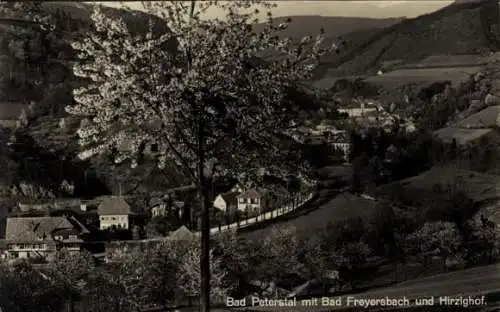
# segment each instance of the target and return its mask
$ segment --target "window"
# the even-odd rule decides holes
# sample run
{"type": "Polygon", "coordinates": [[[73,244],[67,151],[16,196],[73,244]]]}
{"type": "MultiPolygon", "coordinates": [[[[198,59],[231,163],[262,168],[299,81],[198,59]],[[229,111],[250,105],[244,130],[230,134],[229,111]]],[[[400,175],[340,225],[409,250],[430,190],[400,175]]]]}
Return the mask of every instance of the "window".
{"type": "Polygon", "coordinates": [[[245,198],[239,198],[239,202],[240,204],[244,204],[246,202],[245,198]]]}
{"type": "Polygon", "coordinates": [[[251,204],[259,204],[259,199],[257,198],[252,198],[251,200],[251,204]]]}

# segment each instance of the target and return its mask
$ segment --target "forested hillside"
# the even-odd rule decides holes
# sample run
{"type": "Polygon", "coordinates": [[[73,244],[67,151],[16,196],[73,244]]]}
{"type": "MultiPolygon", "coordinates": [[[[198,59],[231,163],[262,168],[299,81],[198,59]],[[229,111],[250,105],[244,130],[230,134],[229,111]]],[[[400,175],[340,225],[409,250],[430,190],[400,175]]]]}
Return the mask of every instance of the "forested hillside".
{"type": "MultiPolygon", "coordinates": [[[[298,39],[300,39],[306,36],[317,34],[321,28],[323,28],[327,37],[332,38],[339,36],[344,36],[351,33],[368,30],[380,30],[394,25],[405,19],[403,18],[391,18],[381,19],[354,17],[330,16],[290,16],[292,21],[289,25],[289,27],[281,32],[282,36],[298,39]]],[[[286,21],[289,17],[275,17],[275,23],[279,24],[286,21]]],[[[258,26],[256,30],[260,30],[258,26]]]]}
{"type": "MultiPolygon", "coordinates": [[[[17,125],[13,128],[1,130],[7,133],[0,138],[0,144],[6,152],[0,154],[0,163],[10,179],[4,179],[0,182],[3,196],[13,196],[13,189],[19,189],[20,184],[27,184],[46,189],[54,196],[92,196],[121,191],[127,193],[139,191],[145,192],[157,188],[174,186],[184,183],[182,175],[174,170],[169,175],[168,180],[164,173],[147,171],[143,168],[130,169],[113,164],[110,158],[102,158],[91,163],[80,162],[76,157],[78,146],[76,130],[82,121],[67,116],[63,108],[72,102],[71,92],[77,80],[70,69],[73,54],[69,44],[68,34],[76,34],[87,30],[91,7],[77,3],[49,3],[41,5],[39,13],[50,18],[52,23],[56,25],[55,31],[45,32],[35,27],[24,27],[4,25],[0,28],[0,106],[0,120],[17,118],[17,125]],[[73,193],[69,194],[59,189],[64,180],[75,186],[73,193]],[[9,108],[24,107],[18,116],[6,113],[13,111],[9,108]]],[[[136,32],[146,31],[148,16],[142,13],[123,11],[109,8],[105,10],[110,14],[120,14],[136,32]]],[[[22,19],[27,18],[21,8],[13,6],[4,11],[4,16],[22,19]]],[[[46,197],[46,194],[25,194],[21,191],[19,195],[28,197],[33,196],[46,197]]]]}
{"type": "Polygon", "coordinates": [[[359,40],[357,44],[348,47],[340,57],[332,56],[323,60],[325,68],[336,69],[337,75],[353,75],[365,73],[369,71],[375,71],[381,62],[392,60],[417,61],[431,55],[438,54],[472,54],[489,52],[498,46],[496,33],[498,22],[498,1],[487,0],[479,2],[469,2],[453,4],[435,12],[412,19],[408,19],[375,33],[366,33],[366,38],[359,40]]]}

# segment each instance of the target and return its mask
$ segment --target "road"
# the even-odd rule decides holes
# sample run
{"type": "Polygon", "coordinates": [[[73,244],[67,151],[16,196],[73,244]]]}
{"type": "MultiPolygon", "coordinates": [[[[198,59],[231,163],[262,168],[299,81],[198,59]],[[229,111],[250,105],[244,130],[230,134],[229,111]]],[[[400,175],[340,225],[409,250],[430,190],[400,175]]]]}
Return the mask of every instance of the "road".
{"type": "MultiPolygon", "coordinates": [[[[405,297],[409,299],[410,306],[414,306],[414,298],[427,298],[434,297],[435,304],[434,307],[439,306],[439,296],[467,297],[471,296],[475,298],[479,298],[484,295],[500,292],[500,264],[494,264],[455,272],[447,273],[400,283],[394,286],[366,292],[360,294],[350,295],[356,299],[370,299],[383,298],[387,297],[396,299],[405,297]]],[[[248,307],[239,309],[239,311],[276,311],[299,312],[322,312],[346,310],[382,310],[379,308],[366,308],[346,306],[347,296],[341,296],[342,306],[337,307],[331,306],[321,306],[321,299],[319,304],[311,307],[302,306],[299,301],[296,306],[290,307],[248,307]]],[[[454,311],[463,306],[451,306],[454,311]]],[[[485,297],[486,304],[489,297],[485,297]]],[[[330,299],[338,299],[338,297],[330,299]]]]}

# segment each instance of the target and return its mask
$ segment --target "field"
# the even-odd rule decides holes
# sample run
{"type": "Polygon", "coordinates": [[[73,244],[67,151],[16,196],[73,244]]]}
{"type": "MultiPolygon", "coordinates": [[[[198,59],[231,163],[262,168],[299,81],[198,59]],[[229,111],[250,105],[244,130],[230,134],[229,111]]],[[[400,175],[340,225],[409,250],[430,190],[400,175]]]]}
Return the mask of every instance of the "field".
{"type": "Polygon", "coordinates": [[[459,184],[459,186],[475,203],[485,203],[500,200],[500,176],[484,174],[472,171],[463,170],[450,167],[434,167],[434,168],[419,175],[396,182],[379,187],[378,192],[382,194],[387,192],[392,188],[396,186],[401,186],[408,190],[412,190],[428,192],[433,192],[434,185],[437,183],[443,185],[452,184],[459,184]]]}
{"type": "Polygon", "coordinates": [[[435,55],[428,57],[423,60],[419,62],[405,65],[398,67],[401,68],[420,68],[443,67],[461,67],[476,66],[485,65],[488,61],[487,57],[480,56],[475,54],[469,54],[467,55],[435,55]]]}
{"type": "Polygon", "coordinates": [[[500,112],[500,106],[491,106],[457,122],[453,125],[454,127],[469,128],[494,128],[497,124],[497,117],[500,112]]]}
{"type": "Polygon", "coordinates": [[[386,73],[382,75],[370,77],[364,81],[383,86],[401,85],[413,83],[429,83],[449,80],[454,84],[461,82],[468,78],[469,76],[478,72],[481,70],[481,66],[473,66],[469,67],[461,67],[439,68],[408,69],[401,69],[386,73]]]}
{"type": "Polygon", "coordinates": [[[320,79],[313,82],[313,87],[321,89],[329,89],[333,87],[337,81],[342,79],[346,79],[352,82],[358,78],[366,78],[363,76],[339,76],[337,75],[339,74],[334,71],[330,70],[328,70],[323,78],[320,79]]]}
{"type": "Polygon", "coordinates": [[[447,143],[451,143],[455,138],[457,145],[464,145],[478,140],[482,137],[489,134],[489,133],[495,131],[491,129],[464,129],[460,128],[446,127],[448,128],[443,128],[436,131],[433,133],[441,140],[447,143]]]}
{"type": "Polygon", "coordinates": [[[312,206],[309,212],[294,218],[275,223],[274,225],[248,232],[241,232],[242,236],[250,239],[259,237],[263,237],[274,228],[279,229],[289,228],[290,227],[296,231],[298,235],[310,235],[322,230],[330,223],[345,220],[357,218],[367,219],[371,216],[377,203],[376,201],[355,196],[348,193],[341,193],[329,191],[322,191],[319,198],[310,204],[312,206]],[[327,199],[333,195],[334,199],[327,199]]]}
{"type": "Polygon", "coordinates": [[[298,233],[307,235],[313,233],[325,227],[328,223],[353,218],[360,217],[364,218],[370,216],[376,203],[376,201],[359,197],[346,193],[342,193],[339,190],[346,181],[350,173],[350,167],[336,166],[321,168],[320,177],[320,182],[323,186],[320,191],[318,198],[314,200],[303,209],[300,209],[304,212],[281,221],[277,221],[272,225],[262,228],[246,230],[240,233],[243,237],[254,238],[262,237],[268,233],[274,228],[280,228],[293,227],[298,233]]]}

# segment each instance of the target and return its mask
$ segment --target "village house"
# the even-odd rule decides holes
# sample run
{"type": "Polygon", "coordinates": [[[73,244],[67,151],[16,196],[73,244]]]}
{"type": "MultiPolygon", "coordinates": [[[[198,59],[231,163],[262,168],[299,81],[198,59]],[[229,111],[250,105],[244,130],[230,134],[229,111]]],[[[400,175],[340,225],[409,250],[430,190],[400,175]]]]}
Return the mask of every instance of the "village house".
{"type": "Polygon", "coordinates": [[[237,208],[238,211],[250,213],[263,213],[267,208],[266,196],[266,192],[264,190],[253,188],[236,195],[238,201],[237,208]]]}
{"type": "MultiPolygon", "coordinates": [[[[340,113],[345,113],[351,118],[355,118],[355,119],[364,117],[367,113],[375,112],[379,111],[380,107],[376,106],[377,107],[371,106],[373,107],[366,107],[365,103],[361,102],[363,103],[359,103],[359,106],[355,107],[343,108],[339,108],[338,111],[340,113]]],[[[370,105],[374,105],[376,104],[370,103],[367,104],[370,105]]]]}
{"type": "Polygon", "coordinates": [[[217,195],[213,203],[213,207],[217,209],[218,209],[226,214],[230,215],[234,214],[237,210],[238,209],[238,205],[237,196],[242,192],[238,191],[232,191],[228,192],[217,195]]]}
{"type": "Polygon", "coordinates": [[[347,132],[345,131],[337,131],[339,132],[334,133],[330,139],[330,143],[334,148],[343,152],[343,159],[348,162],[350,152],[351,150],[351,144],[349,136],[347,132]]]}
{"type": "Polygon", "coordinates": [[[115,196],[105,198],[98,207],[97,212],[99,216],[100,229],[103,230],[114,228],[119,229],[123,229],[127,230],[130,229],[131,224],[131,216],[135,214],[133,213],[130,205],[121,197],[115,196]]]}
{"type": "Polygon", "coordinates": [[[42,258],[49,259],[54,255],[56,251],[63,249],[76,252],[80,251],[84,241],[83,239],[85,235],[90,233],[86,227],[74,218],[62,217],[8,217],[6,224],[6,235],[7,251],[8,257],[15,258],[42,258]]]}

